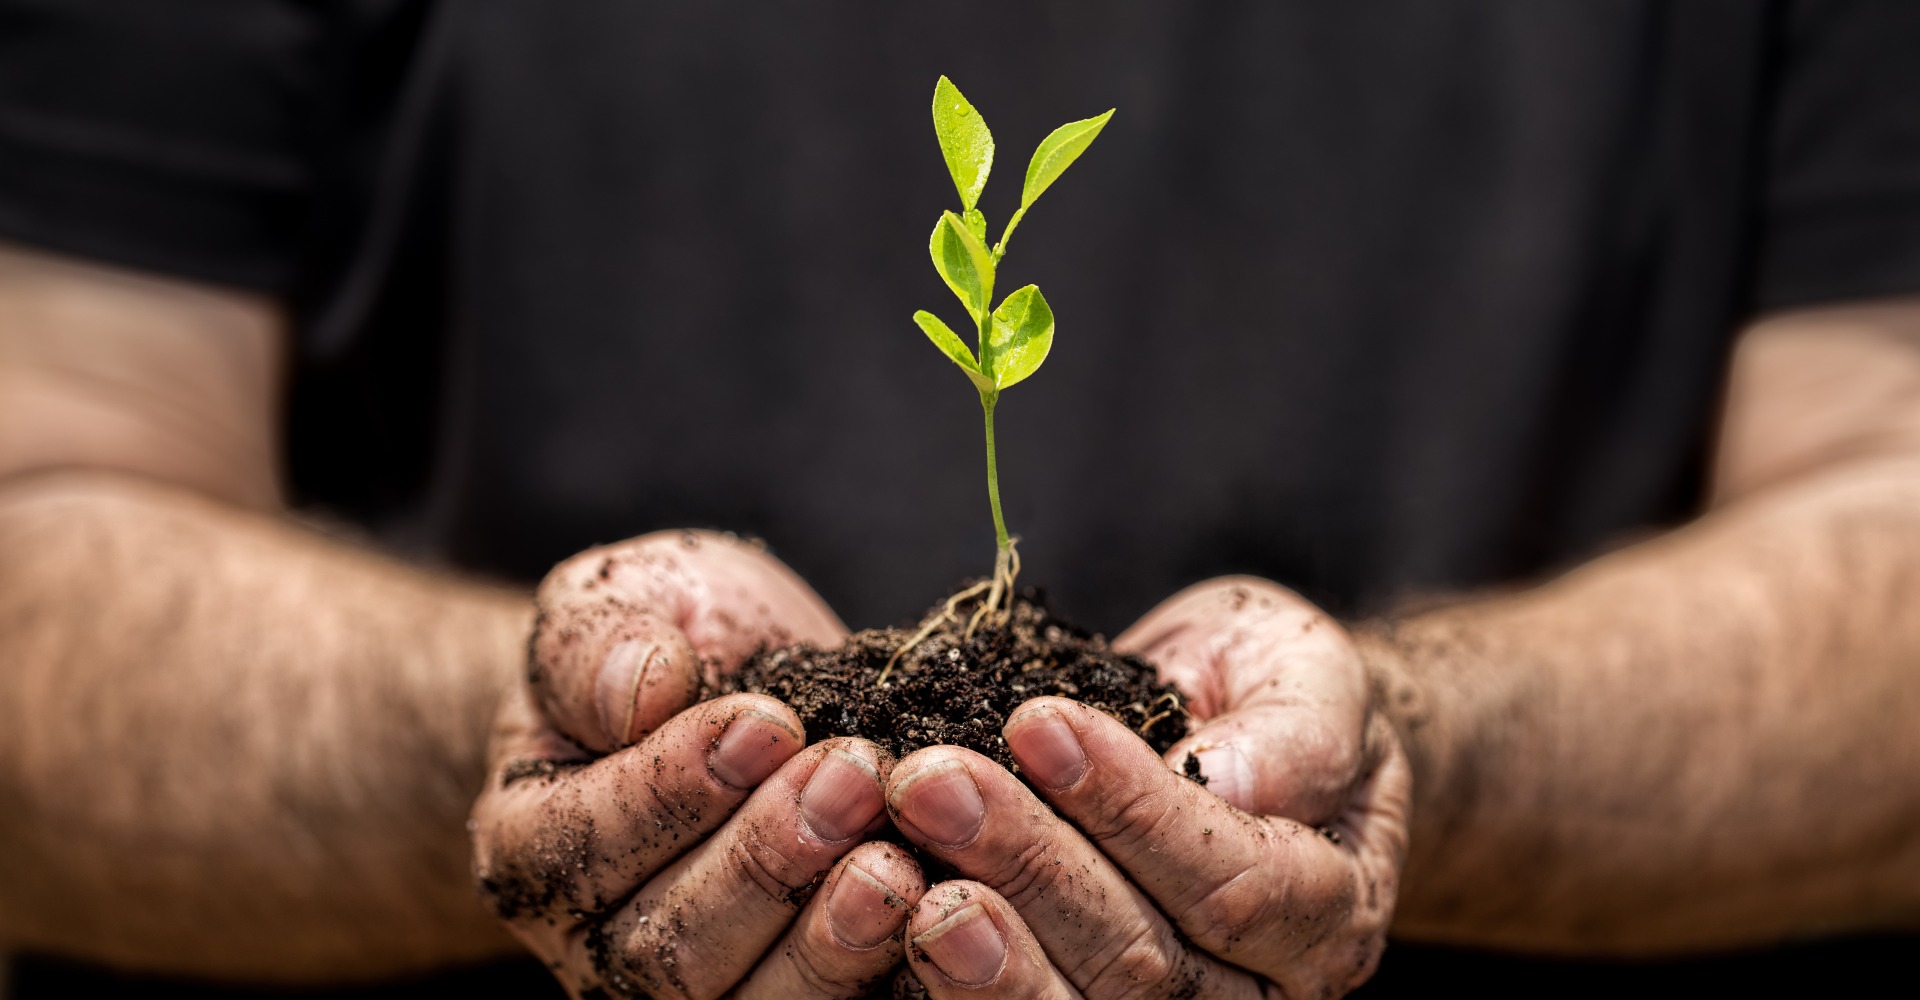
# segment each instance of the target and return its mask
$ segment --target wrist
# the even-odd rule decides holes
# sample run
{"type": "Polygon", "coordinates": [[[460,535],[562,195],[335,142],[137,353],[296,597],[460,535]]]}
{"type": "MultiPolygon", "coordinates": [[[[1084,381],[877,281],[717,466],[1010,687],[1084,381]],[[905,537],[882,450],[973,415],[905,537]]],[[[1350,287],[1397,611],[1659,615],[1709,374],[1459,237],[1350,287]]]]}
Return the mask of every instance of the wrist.
{"type": "Polygon", "coordinates": [[[1472,890],[1456,876],[1474,865],[1461,865],[1464,856],[1477,854],[1478,806],[1485,800],[1486,784],[1497,780],[1487,762],[1480,759],[1488,747],[1490,733],[1471,717],[1473,671],[1467,652],[1472,646],[1455,626],[1431,618],[1374,620],[1351,626],[1355,645],[1368,673],[1376,710],[1386,718],[1409,760],[1413,777],[1408,857],[1396,918],[1397,931],[1432,938],[1458,904],[1457,893],[1472,890]]]}
{"type": "Polygon", "coordinates": [[[1446,801],[1439,791],[1444,787],[1448,761],[1453,757],[1445,743],[1445,727],[1436,725],[1431,678],[1417,661],[1417,650],[1402,633],[1402,621],[1382,618],[1353,624],[1348,628],[1367,675],[1375,711],[1385,718],[1408,757],[1414,774],[1414,804],[1416,821],[1446,801]]]}

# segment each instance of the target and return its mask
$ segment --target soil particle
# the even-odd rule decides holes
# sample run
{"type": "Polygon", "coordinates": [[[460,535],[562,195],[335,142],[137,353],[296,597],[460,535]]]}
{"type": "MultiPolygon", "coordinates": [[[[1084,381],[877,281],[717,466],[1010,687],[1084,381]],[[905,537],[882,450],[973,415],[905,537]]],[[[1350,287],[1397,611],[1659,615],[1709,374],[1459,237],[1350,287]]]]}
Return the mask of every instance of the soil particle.
{"type": "MultiPolygon", "coordinates": [[[[1069,697],[1110,714],[1163,754],[1188,731],[1189,717],[1178,690],[1159,681],[1153,667],[1137,657],[1115,653],[1104,639],[1053,617],[1038,592],[1030,588],[1018,597],[1005,626],[983,626],[970,638],[963,634],[974,605],[940,603],[921,624],[945,615],[942,624],[899,659],[884,688],[877,683],[889,660],[919,629],[893,628],[859,632],[835,650],[800,644],[762,651],[703,697],[746,691],[778,697],[800,716],[810,743],[843,736],[868,738],[896,758],[927,746],[946,744],[970,748],[1019,773],[1000,731],[1010,713],[1028,699],[1049,695],[1069,697]]],[[[686,929],[678,916],[664,922],[640,917],[639,937],[652,937],[651,963],[620,955],[609,937],[611,920],[590,930],[585,945],[600,982],[583,986],[582,997],[646,998],[650,990],[679,989],[677,945],[686,929]]],[[[497,911],[526,912],[547,908],[580,870],[592,835],[590,826],[532,870],[483,880],[483,890],[497,911]]],[[[929,995],[908,969],[902,967],[876,985],[869,997],[924,998],[929,995]]],[[[503,773],[502,783],[552,778],[565,764],[532,761],[503,773]]],[[[950,874],[931,857],[902,844],[934,882],[950,874]]],[[[943,918],[967,902],[971,895],[961,888],[942,903],[943,918]]],[[[789,902],[802,906],[818,887],[819,879],[794,889],[789,902]]],[[[1185,774],[1204,785],[1196,759],[1186,759],[1185,774]]],[[[679,840],[678,824],[658,823],[661,832],[679,840]]],[[[923,962],[926,956],[908,940],[905,945],[923,962]]],[[[598,574],[604,580],[612,569],[603,563],[598,574]]]]}
{"type": "MultiPolygon", "coordinates": [[[[1113,652],[1104,639],[1053,617],[1036,590],[1029,589],[1018,598],[1005,627],[982,627],[969,639],[963,633],[973,607],[964,602],[929,636],[902,656],[883,687],[877,683],[890,658],[917,630],[894,628],[857,632],[839,649],[823,649],[803,644],[765,651],[753,657],[712,695],[745,691],[778,697],[800,715],[810,742],[843,736],[865,737],[898,758],[926,746],[949,744],[970,748],[1018,772],[1001,732],[1008,715],[1028,699],[1048,695],[1066,696],[1107,712],[1163,753],[1188,732],[1188,716],[1177,689],[1158,681],[1155,670],[1140,658],[1113,652]]],[[[946,613],[944,601],[925,620],[946,613]]],[[[1198,770],[1190,758],[1189,775],[1198,770]]]]}
{"type": "Polygon", "coordinates": [[[550,783],[560,775],[583,766],[582,762],[561,761],[546,759],[520,759],[509,762],[503,767],[499,780],[500,787],[504,789],[524,780],[537,779],[550,783]]]}

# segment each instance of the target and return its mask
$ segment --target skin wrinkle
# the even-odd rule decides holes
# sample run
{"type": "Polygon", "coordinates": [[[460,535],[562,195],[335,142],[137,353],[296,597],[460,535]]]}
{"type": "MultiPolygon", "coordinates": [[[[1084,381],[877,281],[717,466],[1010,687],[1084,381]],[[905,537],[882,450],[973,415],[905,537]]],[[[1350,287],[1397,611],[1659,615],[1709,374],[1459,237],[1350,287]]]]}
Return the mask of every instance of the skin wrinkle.
{"type": "MultiPolygon", "coordinates": [[[[834,975],[819,968],[818,959],[810,950],[803,948],[792,948],[788,958],[806,986],[822,997],[840,996],[846,993],[848,988],[859,984],[842,982],[834,975]]],[[[775,942],[774,950],[781,948],[781,942],[775,942]]]]}
{"type": "Polygon", "coordinates": [[[1149,788],[1129,788],[1134,794],[1116,804],[1104,803],[1099,819],[1111,821],[1106,823],[1088,822],[1084,831],[1097,843],[1113,843],[1126,846],[1165,838],[1185,825],[1180,803],[1149,788]],[[1146,804],[1158,802],[1157,808],[1151,808],[1146,804]]]}
{"type": "Polygon", "coordinates": [[[1097,996],[1121,998],[1153,990],[1170,980],[1180,964],[1177,958],[1184,950],[1163,925],[1142,922],[1114,948],[1095,953],[1071,968],[1062,970],[1071,982],[1087,984],[1083,991],[1097,996]],[[1116,990],[1113,979],[1119,979],[1123,985],[1116,990]]]}
{"type": "Polygon", "coordinates": [[[1249,883],[1266,881],[1272,874],[1265,858],[1254,858],[1233,875],[1206,889],[1190,907],[1185,908],[1183,915],[1202,914],[1203,926],[1191,932],[1191,936],[1206,947],[1230,956],[1232,944],[1252,929],[1257,929],[1271,912],[1290,912],[1288,901],[1292,894],[1285,883],[1276,886],[1264,884],[1249,892],[1246,887],[1249,883]],[[1243,897],[1251,896],[1253,902],[1250,907],[1243,897]]]}
{"type": "Polygon", "coordinates": [[[1053,838],[1043,834],[1023,844],[1015,854],[997,860],[1002,867],[991,870],[981,880],[996,887],[1000,894],[1018,908],[1054,888],[1061,877],[1070,873],[1063,872],[1065,865],[1054,865],[1048,857],[1053,848],[1053,838]]]}

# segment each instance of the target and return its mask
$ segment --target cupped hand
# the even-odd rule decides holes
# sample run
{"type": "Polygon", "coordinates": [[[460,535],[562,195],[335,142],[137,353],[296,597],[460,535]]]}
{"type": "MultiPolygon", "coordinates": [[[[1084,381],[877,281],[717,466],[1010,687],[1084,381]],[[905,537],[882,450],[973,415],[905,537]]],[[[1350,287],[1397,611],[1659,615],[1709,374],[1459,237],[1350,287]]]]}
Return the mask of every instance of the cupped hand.
{"type": "Polygon", "coordinates": [[[900,831],[964,877],[929,889],[908,921],[909,963],[933,997],[1334,997],[1371,976],[1383,948],[1406,848],[1412,772],[1390,725],[1375,711],[1367,674],[1345,631],[1311,604],[1270,582],[1234,577],[1199,585],[1163,603],[1116,641],[1116,647],[1142,655],[1182,689],[1200,727],[1162,758],[1112,717],[1063,698],[1037,698],[1017,710],[1002,731],[1020,768],[1053,808],[988,758],[954,747],[928,748],[896,764],[887,785],[888,806],[900,831]],[[1182,775],[1190,756],[1208,781],[1204,787],[1182,775]]]}
{"type": "Polygon", "coordinates": [[[901,959],[897,932],[926,887],[917,865],[896,846],[865,841],[885,820],[882,787],[889,763],[873,743],[835,739],[808,748],[799,718],[776,699],[742,693],[692,705],[701,688],[760,648],[804,641],[832,646],[845,638],[845,627],[795,574],[756,546],[714,533],[660,533],[582,553],[552,570],[540,590],[527,682],[506,697],[491,742],[489,783],[471,813],[476,872],[484,900],[577,997],[851,997],[861,995],[901,959]]]}

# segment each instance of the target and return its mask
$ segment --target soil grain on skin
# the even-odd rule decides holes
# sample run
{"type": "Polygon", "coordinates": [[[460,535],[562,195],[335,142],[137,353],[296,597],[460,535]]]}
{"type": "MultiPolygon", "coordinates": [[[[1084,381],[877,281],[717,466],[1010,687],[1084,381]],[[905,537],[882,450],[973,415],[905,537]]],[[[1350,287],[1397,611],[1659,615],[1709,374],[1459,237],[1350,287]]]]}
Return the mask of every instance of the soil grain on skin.
{"type": "MultiPolygon", "coordinates": [[[[1005,626],[981,626],[970,639],[964,635],[973,604],[963,603],[932,633],[899,659],[884,687],[877,682],[893,654],[919,630],[892,628],[860,631],[835,650],[799,645],[761,652],[725,680],[719,693],[752,692],[777,697],[801,716],[809,742],[852,735],[874,741],[897,758],[927,746],[947,744],[971,748],[1018,772],[1000,731],[1010,713],[1028,699],[1050,695],[1067,697],[1107,712],[1163,753],[1187,733],[1188,716],[1177,689],[1158,680],[1154,668],[1138,657],[1115,653],[1103,638],[1056,619],[1031,587],[1017,598],[1005,626]]],[[[945,601],[930,612],[924,623],[947,612],[945,601]]]]}

